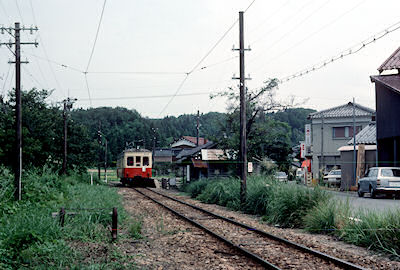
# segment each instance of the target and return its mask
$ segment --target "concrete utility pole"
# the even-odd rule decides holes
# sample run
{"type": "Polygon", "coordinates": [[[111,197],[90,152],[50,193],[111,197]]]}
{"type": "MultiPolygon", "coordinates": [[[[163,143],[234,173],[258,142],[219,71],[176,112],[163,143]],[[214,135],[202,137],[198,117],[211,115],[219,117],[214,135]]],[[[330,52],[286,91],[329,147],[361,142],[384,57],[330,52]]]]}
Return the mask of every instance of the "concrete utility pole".
{"type": "MultiPolygon", "coordinates": [[[[324,113],[322,113],[321,124],[321,162],[320,166],[322,173],[324,173],[325,169],[324,168],[324,113]]],[[[322,175],[322,176],[323,177],[325,175],[322,175]]]]}
{"type": "Polygon", "coordinates": [[[20,42],[20,31],[28,30],[31,34],[39,29],[36,27],[24,28],[20,29],[20,23],[16,22],[14,28],[10,27],[8,28],[0,27],[1,34],[7,32],[16,39],[14,43],[10,41],[5,43],[0,43],[0,45],[6,45],[15,56],[15,61],[9,61],[8,64],[15,64],[16,70],[15,76],[16,82],[15,92],[16,102],[15,106],[16,116],[16,147],[15,151],[16,155],[16,160],[14,166],[14,172],[15,178],[14,180],[15,190],[14,194],[15,200],[21,200],[21,187],[22,165],[22,115],[21,92],[21,63],[29,63],[26,61],[21,61],[20,46],[23,45],[33,45],[38,46],[38,42],[20,42]],[[12,52],[11,47],[15,44],[15,52],[12,52]],[[14,34],[11,33],[14,31],[14,34]]]}
{"type": "Polygon", "coordinates": [[[246,93],[245,80],[250,78],[245,78],[245,69],[244,52],[249,49],[244,49],[244,23],[243,16],[244,12],[242,10],[239,14],[239,49],[232,49],[239,51],[240,61],[240,78],[232,78],[240,80],[240,140],[239,159],[240,167],[241,185],[240,196],[241,204],[243,205],[246,199],[247,181],[247,141],[246,126],[247,122],[246,111],[246,93]]]}
{"type": "Polygon", "coordinates": [[[196,141],[196,145],[199,146],[199,126],[200,128],[199,120],[200,116],[199,113],[199,109],[197,112],[197,118],[196,133],[197,133],[196,136],[197,140],[196,141]]]}
{"type": "Polygon", "coordinates": [[[68,120],[67,122],[68,114],[69,110],[72,108],[73,104],[77,99],[71,99],[68,97],[67,99],[63,100],[63,104],[64,108],[63,110],[64,130],[64,152],[62,168],[62,174],[66,174],[67,162],[67,136],[68,120]]]}

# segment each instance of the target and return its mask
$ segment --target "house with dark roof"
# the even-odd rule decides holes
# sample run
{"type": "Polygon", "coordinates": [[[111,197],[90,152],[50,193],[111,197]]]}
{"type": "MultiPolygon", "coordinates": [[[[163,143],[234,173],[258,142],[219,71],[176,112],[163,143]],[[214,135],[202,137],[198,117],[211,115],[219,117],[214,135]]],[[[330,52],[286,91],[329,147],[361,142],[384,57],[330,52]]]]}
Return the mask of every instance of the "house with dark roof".
{"type": "Polygon", "coordinates": [[[312,113],[308,117],[311,121],[311,153],[312,157],[311,168],[312,168],[313,178],[320,178],[320,171],[326,172],[334,168],[341,168],[340,153],[338,150],[341,146],[345,146],[352,137],[364,128],[370,124],[372,116],[376,113],[374,110],[356,103],[349,102],[349,103],[328,109],[312,113]],[[353,132],[353,117],[355,120],[355,132],[353,132]]]}
{"type": "Polygon", "coordinates": [[[378,161],[378,166],[400,166],[400,82],[400,46],[378,69],[380,75],[370,76],[372,82],[375,83],[376,109],[376,122],[378,161]]]}
{"type": "Polygon", "coordinates": [[[172,143],[171,148],[194,148],[205,144],[209,141],[207,139],[200,137],[199,137],[197,142],[197,137],[189,136],[182,136],[181,138],[172,143]]]}

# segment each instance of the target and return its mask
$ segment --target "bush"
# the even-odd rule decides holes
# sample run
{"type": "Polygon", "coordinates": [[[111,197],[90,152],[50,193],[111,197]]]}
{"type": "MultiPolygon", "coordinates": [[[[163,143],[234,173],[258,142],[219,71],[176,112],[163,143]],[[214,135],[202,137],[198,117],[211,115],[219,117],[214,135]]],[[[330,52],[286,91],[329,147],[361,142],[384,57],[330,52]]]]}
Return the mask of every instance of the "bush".
{"type": "Polygon", "coordinates": [[[393,255],[398,259],[400,259],[400,210],[393,210],[383,213],[379,213],[368,211],[362,211],[357,214],[356,217],[347,222],[341,233],[342,238],[347,242],[357,245],[367,247],[374,250],[384,251],[385,252],[393,255]]]}
{"type": "Polygon", "coordinates": [[[315,206],[304,218],[304,222],[305,230],[314,233],[333,234],[340,235],[340,232],[346,224],[350,219],[351,215],[350,209],[349,202],[343,203],[342,202],[336,203],[336,201],[327,201],[322,203],[315,206]]]}
{"type": "Polygon", "coordinates": [[[303,217],[314,207],[320,203],[327,201],[329,197],[327,193],[317,188],[311,189],[303,186],[293,185],[282,183],[276,183],[271,186],[270,198],[266,209],[266,213],[262,218],[269,223],[276,224],[282,227],[290,227],[294,228],[299,227],[303,227],[303,217]]]}
{"type": "Polygon", "coordinates": [[[15,202],[13,198],[13,176],[5,169],[0,169],[0,269],[13,269],[26,268],[45,269],[76,268],[82,261],[77,251],[73,250],[68,246],[67,241],[103,241],[110,238],[107,227],[111,224],[111,217],[110,213],[113,207],[117,207],[119,211],[118,215],[120,224],[125,217],[120,197],[116,191],[105,186],[97,185],[91,186],[82,182],[88,183],[89,175],[79,175],[74,172],[68,176],[60,176],[47,168],[24,171],[22,180],[23,192],[21,201],[15,202]],[[68,212],[76,212],[76,216],[65,216],[65,226],[61,228],[57,219],[52,218],[51,212],[58,212],[61,207],[65,207],[68,212]]]}
{"type": "Polygon", "coordinates": [[[190,183],[185,186],[184,190],[187,194],[188,192],[192,198],[195,198],[204,191],[204,189],[207,185],[210,182],[206,180],[198,180],[190,183]]]}

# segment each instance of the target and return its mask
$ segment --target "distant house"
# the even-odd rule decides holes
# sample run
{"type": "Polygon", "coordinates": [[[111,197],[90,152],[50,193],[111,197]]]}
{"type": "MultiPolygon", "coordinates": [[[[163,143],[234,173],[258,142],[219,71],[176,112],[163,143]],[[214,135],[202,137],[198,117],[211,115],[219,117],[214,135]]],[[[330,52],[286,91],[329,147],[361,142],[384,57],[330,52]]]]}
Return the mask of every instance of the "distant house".
{"type": "Polygon", "coordinates": [[[352,137],[347,143],[348,145],[340,147],[337,151],[340,151],[341,159],[341,190],[349,190],[353,187],[356,187],[356,181],[354,177],[354,171],[357,167],[357,163],[362,163],[363,171],[360,172],[360,177],[364,176],[365,171],[372,167],[376,166],[377,157],[376,150],[376,126],[375,121],[373,121],[360,131],[356,136],[356,163],[354,163],[354,141],[352,137]],[[358,160],[358,153],[360,144],[364,146],[364,160],[358,160]]]}
{"type": "Polygon", "coordinates": [[[198,145],[197,144],[197,137],[189,136],[184,136],[172,143],[171,148],[194,148],[205,144],[209,141],[207,139],[200,137],[199,136],[198,145]]]}
{"type": "MultiPolygon", "coordinates": [[[[353,103],[349,101],[349,103],[339,106],[317,112],[311,113],[308,118],[311,119],[311,146],[312,161],[311,165],[313,177],[318,179],[320,170],[325,172],[335,167],[341,168],[340,153],[338,150],[341,146],[345,146],[349,140],[353,137],[353,103]]],[[[375,111],[359,104],[354,103],[354,113],[356,134],[369,124],[375,111]]]]}
{"type": "Polygon", "coordinates": [[[376,105],[377,147],[378,155],[378,166],[400,166],[400,101],[400,47],[378,68],[379,74],[390,72],[392,74],[371,76],[371,81],[375,83],[376,105]],[[393,75],[393,71],[397,72],[393,75]]]}

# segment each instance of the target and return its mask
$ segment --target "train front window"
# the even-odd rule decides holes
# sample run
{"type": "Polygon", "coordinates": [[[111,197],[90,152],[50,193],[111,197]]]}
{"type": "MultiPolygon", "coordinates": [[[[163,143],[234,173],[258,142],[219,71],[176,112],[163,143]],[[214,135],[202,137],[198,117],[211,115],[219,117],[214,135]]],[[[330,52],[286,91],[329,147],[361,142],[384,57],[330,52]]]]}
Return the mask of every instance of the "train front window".
{"type": "Polygon", "coordinates": [[[134,161],[133,163],[133,157],[131,156],[129,157],[127,157],[127,166],[133,166],[134,161]]]}
{"type": "Polygon", "coordinates": [[[149,157],[144,156],[143,159],[143,166],[149,166],[149,157]]]}
{"type": "Polygon", "coordinates": [[[136,156],[135,162],[135,166],[140,167],[141,165],[141,157],[140,156],[136,156]]]}

